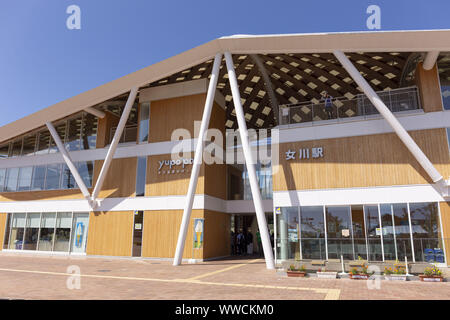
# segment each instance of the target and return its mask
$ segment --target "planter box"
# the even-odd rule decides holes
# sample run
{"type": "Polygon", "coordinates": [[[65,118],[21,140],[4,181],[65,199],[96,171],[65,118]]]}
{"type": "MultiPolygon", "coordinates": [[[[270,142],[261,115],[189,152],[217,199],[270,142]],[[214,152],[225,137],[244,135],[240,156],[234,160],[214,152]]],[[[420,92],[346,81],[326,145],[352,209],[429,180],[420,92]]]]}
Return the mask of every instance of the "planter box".
{"type": "Polygon", "coordinates": [[[336,279],[337,277],[337,272],[317,272],[317,277],[323,279],[336,279]]]}
{"type": "Polygon", "coordinates": [[[359,274],[351,274],[350,272],[349,277],[350,275],[350,279],[361,280],[367,280],[369,279],[369,275],[359,274]]]}
{"type": "Polygon", "coordinates": [[[289,269],[287,272],[287,276],[290,277],[304,277],[306,276],[306,272],[300,271],[289,271],[289,269]]]}
{"type": "Polygon", "coordinates": [[[392,274],[390,275],[385,275],[385,280],[394,281],[405,281],[407,280],[407,276],[405,275],[398,275],[392,274]]]}
{"type": "Polygon", "coordinates": [[[443,277],[441,276],[433,276],[419,275],[420,281],[429,282],[443,282],[443,277]]]}

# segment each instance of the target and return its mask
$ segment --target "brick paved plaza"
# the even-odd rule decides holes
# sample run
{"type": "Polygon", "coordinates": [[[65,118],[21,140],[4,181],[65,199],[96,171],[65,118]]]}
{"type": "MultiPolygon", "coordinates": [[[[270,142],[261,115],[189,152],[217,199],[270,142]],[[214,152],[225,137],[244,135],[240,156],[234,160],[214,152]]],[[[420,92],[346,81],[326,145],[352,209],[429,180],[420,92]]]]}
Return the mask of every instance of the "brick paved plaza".
{"type": "Polygon", "coordinates": [[[9,253],[0,253],[0,299],[194,299],[293,299],[297,300],[310,299],[318,300],[327,299],[450,299],[450,283],[423,283],[418,281],[398,282],[381,281],[380,289],[368,290],[366,281],[343,279],[330,280],[313,278],[288,278],[282,274],[267,270],[263,259],[228,259],[195,264],[184,264],[179,267],[173,267],[170,261],[143,259],[126,259],[98,257],[78,257],[31,255],[20,255],[9,253]],[[80,289],[68,289],[67,284],[69,277],[68,266],[78,266],[81,272],[80,289]]]}

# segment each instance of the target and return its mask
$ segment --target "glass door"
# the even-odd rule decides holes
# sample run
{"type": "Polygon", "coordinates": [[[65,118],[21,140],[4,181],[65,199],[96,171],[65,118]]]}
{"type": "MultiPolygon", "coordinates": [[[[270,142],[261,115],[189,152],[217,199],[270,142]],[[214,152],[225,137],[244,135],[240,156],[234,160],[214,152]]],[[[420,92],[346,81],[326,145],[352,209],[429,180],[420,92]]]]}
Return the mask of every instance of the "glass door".
{"type": "Polygon", "coordinates": [[[89,217],[89,213],[74,213],[73,220],[72,228],[71,243],[71,253],[85,253],[86,251],[87,238],[88,234],[89,217]]]}
{"type": "Polygon", "coordinates": [[[384,256],[385,260],[389,260],[393,261],[397,260],[398,255],[397,251],[394,227],[393,225],[394,221],[392,213],[392,204],[380,204],[380,216],[382,227],[382,231],[384,252],[384,256]]]}
{"type": "Polygon", "coordinates": [[[366,226],[368,253],[369,257],[368,258],[369,261],[383,261],[383,252],[381,240],[381,230],[379,217],[378,206],[376,205],[368,205],[364,206],[364,210],[366,226]]]}
{"type": "Polygon", "coordinates": [[[72,222],[72,212],[57,212],[56,226],[54,242],[53,251],[68,252],[70,247],[70,241],[72,222]]]}
{"type": "Polygon", "coordinates": [[[134,216],[134,222],[133,239],[133,243],[132,256],[135,257],[141,257],[142,243],[143,219],[143,211],[135,211],[134,216]]]}
{"type": "Polygon", "coordinates": [[[352,223],[353,238],[354,250],[354,255],[356,259],[360,258],[366,260],[368,259],[367,254],[366,238],[365,221],[364,211],[362,205],[356,205],[352,206],[351,205],[352,223]]]}
{"type": "Polygon", "coordinates": [[[328,259],[340,259],[342,254],[344,259],[349,260],[354,259],[352,228],[351,212],[350,207],[346,206],[340,207],[326,207],[327,238],[328,246],[328,259]]]}

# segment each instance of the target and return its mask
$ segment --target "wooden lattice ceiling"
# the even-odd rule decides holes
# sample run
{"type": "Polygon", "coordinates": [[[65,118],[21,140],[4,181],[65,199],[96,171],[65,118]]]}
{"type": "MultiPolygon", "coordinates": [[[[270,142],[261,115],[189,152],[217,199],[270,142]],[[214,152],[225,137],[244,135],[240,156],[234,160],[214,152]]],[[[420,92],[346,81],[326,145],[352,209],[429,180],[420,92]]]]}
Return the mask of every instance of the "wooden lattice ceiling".
{"type": "MultiPolygon", "coordinates": [[[[319,54],[258,54],[270,79],[277,100],[280,105],[301,103],[306,102],[319,103],[321,99],[321,92],[326,91],[334,97],[344,97],[352,100],[361,91],[331,52],[319,54]]],[[[273,109],[262,74],[251,55],[236,55],[233,58],[246,120],[249,128],[269,128],[277,125],[273,109]]],[[[404,69],[411,53],[391,53],[348,53],[347,56],[376,91],[388,90],[398,88],[402,79],[404,69]]],[[[212,70],[213,60],[210,60],[147,85],[151,87],[205,78],[209,78],[212,70]]],[[[224,58],[220,68],[218,84],[218,89],[226,99],[227,119],[226,128],[237,128],[235,112],[224,58]]],[[[124,104],[125,96],[118,99],[124,104]]]]}

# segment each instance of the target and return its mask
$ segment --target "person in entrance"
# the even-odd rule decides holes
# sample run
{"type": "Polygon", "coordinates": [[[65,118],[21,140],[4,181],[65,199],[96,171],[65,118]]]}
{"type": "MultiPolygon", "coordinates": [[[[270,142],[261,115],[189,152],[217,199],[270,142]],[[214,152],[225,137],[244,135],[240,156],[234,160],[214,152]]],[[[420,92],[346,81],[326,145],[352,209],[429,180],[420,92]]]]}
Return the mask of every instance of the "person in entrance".
{"type": "Polygon", "coordinates": [[[246,243],[244,234],[242,230],[243,229],[241,229],[237,237],[237,241],[238,249],[239,250],[238,254],[242,255],[246,253],[246,243]]]}

